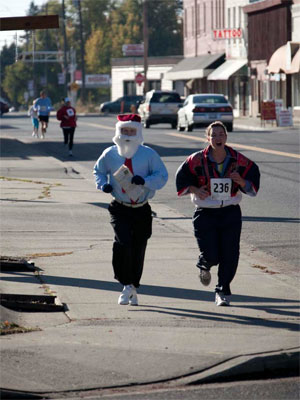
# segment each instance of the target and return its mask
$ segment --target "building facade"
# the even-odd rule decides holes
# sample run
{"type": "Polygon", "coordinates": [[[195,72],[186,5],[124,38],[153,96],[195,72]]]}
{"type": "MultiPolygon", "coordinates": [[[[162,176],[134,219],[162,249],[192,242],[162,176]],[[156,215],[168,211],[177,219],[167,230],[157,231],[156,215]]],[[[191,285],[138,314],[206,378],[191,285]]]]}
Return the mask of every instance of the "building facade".
{"type": "Polygon", "coordinates": [[[177,64],[167,75],[171,79],[176,81],[183,80],[184,94],[212,92],[226,94],[233,107],[235,116],[248,114],[249,107],[247,52],[247,20],[242,8],[249,2],[246,0],[184,0],[184,14],[183,18],[184,30],[184,60],[177,64]],[[195,68],[188,67],[193,64],[195,68]]]}
{"type": "Polygon", "coordinates": [[[255,116],[260,113],[261,101],[272,99],[282,99],[284,107],[292,107],[296,111],[299,106],[299,66],[300,62],[299,43],[299,2],[290,0],[264,0],[266,1],[255,2],[244,7],[244,11],[248,17],[248,59],[250,71],[251,114],[255,116]]]}
{"type": "MultiPolygon", "coordinates": [[[[144,83],[137,83],[136,80],[138,74],[144,75],[144,61],[143,57],[125,57],[121,58],[116,58],[112,59],[111,82],[112,82],[111,93],[111,99],[114,100],[124,95],[143,95],[144,89],[144,83]]],[[[165,57],[149,57],[148,61],[147,78],[148,90],[156,89],[159,90],[171,90],[176,89],[173,81],[166,78],[165,76],[167,72],[173,68],[176,64],[182,60],[183,56],[167,56],[165,57]]]]}

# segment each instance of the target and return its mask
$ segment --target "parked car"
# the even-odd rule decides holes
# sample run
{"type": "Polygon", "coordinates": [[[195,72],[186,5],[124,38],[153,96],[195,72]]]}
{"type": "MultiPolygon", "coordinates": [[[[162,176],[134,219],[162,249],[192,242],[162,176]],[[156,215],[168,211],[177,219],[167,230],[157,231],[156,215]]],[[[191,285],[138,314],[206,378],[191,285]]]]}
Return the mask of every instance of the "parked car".
{"type": "Polygon", "coordinates": [[[167,123],[171,124],[172,128],[176,128],[177,124],[177,114],[179,106],[182,102],[180,96],[177,92],[169,91],[164,91],[152,90],[147,92],[144,101],[142,101],[138,109],[138,113],[140,114],[143,124],[145,128],[149,128],[153,124],[163,123],[167,123]]]}
{"type": "Polygon", "coordinates": [[[126,95],[122,97],[121,97],[114,101],[106,102],[100,104],[100,112],[105,114],[110,113],[120,113],[122,112],[127,113],[132,111],[132,104],[137,110],[137,108],[139,104],[143,99],[143,95],[126,95]]]}
{"type": "Polygon", "coordinates": [[[9,104],[2,98],[0,98],[0,114],[2,117],[2,114],[10,112],[9,111],[9,104]]]}
{"type": "Polygon", "coordinates": [[[192,131],[194,127],[208,126],[211,123],[217,120],[223,122],[229,132],[233,131],[233,109],[231,105],[223,94],[194,94],[188,96],[184,102],[182,107],[178,111],[178,117],[177,130],[181,131],[185,130],[188,131],[192,131]]]}

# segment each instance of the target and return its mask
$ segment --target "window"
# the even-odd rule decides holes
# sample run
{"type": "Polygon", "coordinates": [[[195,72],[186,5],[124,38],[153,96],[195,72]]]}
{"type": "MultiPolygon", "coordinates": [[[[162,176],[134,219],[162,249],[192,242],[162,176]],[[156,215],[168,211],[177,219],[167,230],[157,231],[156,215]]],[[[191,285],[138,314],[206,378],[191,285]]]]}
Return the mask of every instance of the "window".
{"type": "Polygon", "coordinates": [[[195,9],[193,5],[191,11],[192,28],[192,36],[195,36],[195,16],[196,18],[195,13],[195,9]]]}
{"type": "Polygon", "coordinates": [[[196,34],[199,35],[201,32],[201,17],[200,4],[196,3],[196,30],[197,30],[196,34]]]}
{"type": "Polygon", "coordinates": [[[201,95],[203,96],[197,96],[193,97],[193,103],[207,103],[207,104],[228,103],[228,102],[224,96],[205,96],[201,95]]]}
{"type": "Polygon", "coordinates": [[[152,102],[159,103],[180,103],[181,101],[180,97],[178,93],[168,93],[163,92],[159,93],[154,93],[151,99],[150,103],[154,103],[152,102]]]}
{"type": "Polygon", "coordinates": [[[136,93],[136,85],[135,81],[124,81],[123,84],[123,91],[124,95],[135,95],[136,93]]]}
{"type": "Polygon", "coordinates": [[[233,7],[233,16],[232,27],[235,28],[236,26],[236,9],[237,8],[233,7]]]}
{"type": "Polygon", "coordinates": [[[238,7],[238,28],[241,28],[242,26],[242,8],[240,7],[238,7]]]}
{"type": "Polygon", "coordinates": [[[160,90],[161,88],[161,81],[159,80],[149,80],[148,83],[149,91],[152,90],[160,90]]]}
{"type": "Polygon", "coordinates": [[[214,26],[214,6],[213,2],[214,4],[213,0],[211,0],[211,27],[213,30],[214,26]]]}
{"type": "Polygon", "coordinates": [[[184,12],[184,37],[187,38],[187,10],[185,7],[184,12]]]}
{"type": "Polygon", "coordinates": [[[231,28],[231,11],[229,7],[228,10],[228,15],[227,19],[228,17],[227,26],[229,28],[231,28]]]}

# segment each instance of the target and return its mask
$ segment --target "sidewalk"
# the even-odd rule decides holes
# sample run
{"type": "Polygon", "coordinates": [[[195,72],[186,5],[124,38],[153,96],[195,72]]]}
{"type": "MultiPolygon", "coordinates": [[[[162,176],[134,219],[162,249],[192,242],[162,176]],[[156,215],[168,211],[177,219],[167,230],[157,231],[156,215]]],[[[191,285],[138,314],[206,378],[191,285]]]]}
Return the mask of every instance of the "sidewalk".
{"type": "Polygon", "coordinates": [[[274,130],[278,131],[290,129],[298,130],[299,133],[300,131],[300,119],[295,117],[293,121],[293,127],[279,127],[276,125],[276,121],[272,122],[273,121],[263,121],[258,117],[250,117],[248,116],[244,117],[243,116],[235,118],[234,123],[234,129],[247,129],[256,131],[259,130],[274,130]]]}
{"type": "MultiPolygon", "coordinates": [[[[216,267],[212,271],[212,282],[209,288],[200,285],[195,265],[198,254],[190,220],[163,204],[151,200],[151,205],[156,214],[153,225],[153,235],[148,245],[138,307],[120,306],[116,303],[122,286],[112,279],[111,252],[113,234],[106,209],[111,197],[95,190],[92,173],[88,174],[74,160],[63,163],[51,157],[32,156],[30,140],[19,143],[6,140],[2,150],[1,173],[1,208],[1,256],[21,256],[33,260],[40,272],[1,272],[1,293],[41,295],[54,295],[65,307],[65,312],[45,313],[17,312],[1,307],[1,321],[14,322],[22,326],[40,329],[27,333],[2,336],[1,357],[1,388],[59,396],[57,392],[77,391],[166,381],[170,385],[204,382],[219,377],[224,377],[275,369],[296,368],[299,362],[299,300],[298,281],[272,272],[274,260],[265,258],[242,243],[240,264],[232,289],[231,307],[216,307],[214,303],[214,285],[216,281],[216,267]]],[[[71,394],[64,393],[64,398],[71,394]]]]}

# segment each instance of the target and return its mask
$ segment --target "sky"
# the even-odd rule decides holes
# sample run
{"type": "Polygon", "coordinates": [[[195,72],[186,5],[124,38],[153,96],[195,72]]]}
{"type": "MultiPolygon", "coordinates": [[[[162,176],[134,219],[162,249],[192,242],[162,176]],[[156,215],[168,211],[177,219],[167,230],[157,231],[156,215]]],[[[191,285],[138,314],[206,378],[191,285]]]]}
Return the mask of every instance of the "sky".
{"type": "MultiPolygon", "coordinates": [[[[32,0],[0,0],[0,15],[2,18],[9,17],[26,16],[26,13],[32,0]]],[[[0,47],[1,49],[6,43],[8,46],[16,39],[16,32],[18,37],[24,34],[24,31],[0,31],[0,47]]],[[[40,6],[46,3],[46,0],[34,0],[35,5],[40,6]]]]}

